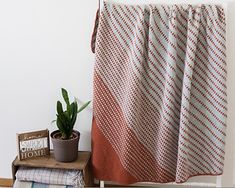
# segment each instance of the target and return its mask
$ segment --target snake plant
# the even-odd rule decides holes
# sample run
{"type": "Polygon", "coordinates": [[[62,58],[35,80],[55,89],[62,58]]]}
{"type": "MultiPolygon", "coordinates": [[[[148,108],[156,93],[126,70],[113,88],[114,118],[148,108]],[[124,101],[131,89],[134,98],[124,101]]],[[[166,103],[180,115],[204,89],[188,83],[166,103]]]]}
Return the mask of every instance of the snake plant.
{"type": "Polygon", "coordinates": [[[66,108],[64,110],[62,103],[59,101],[57,101],[57,112],[56,116],[57,116],[56,120],[56,124],[61,134],[61,139],[65,139],[65,140],[70,138],[72,134],[74,126],[75,123],[77,118],[77,114],[84,110],[89,104],[91,102],[89,101],[84,104],[78,109],[78,106],[76,98],[72,103],[70,103],[68,93],[66,89],[62,88],[61,89],[62,95],[64,100],[66,104],[66,108]]]}

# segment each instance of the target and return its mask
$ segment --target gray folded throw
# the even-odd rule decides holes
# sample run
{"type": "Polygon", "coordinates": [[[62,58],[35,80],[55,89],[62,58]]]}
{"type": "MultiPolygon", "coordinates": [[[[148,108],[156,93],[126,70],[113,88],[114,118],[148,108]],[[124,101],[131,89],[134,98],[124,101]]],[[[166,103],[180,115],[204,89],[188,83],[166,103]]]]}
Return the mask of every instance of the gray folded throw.
{"type": "Polygon", "coordinates": [[[25,181],[41,183],[47,184],[52,185],[50,184],[57,185],[69,185],[75,187],[73,188],[84,187],[84,182],[82,172],[78,170],[70,170],[58,169],[40,168],[20,167],[17,172],[16,175],[16,179],[20,181],[25,181]]]}

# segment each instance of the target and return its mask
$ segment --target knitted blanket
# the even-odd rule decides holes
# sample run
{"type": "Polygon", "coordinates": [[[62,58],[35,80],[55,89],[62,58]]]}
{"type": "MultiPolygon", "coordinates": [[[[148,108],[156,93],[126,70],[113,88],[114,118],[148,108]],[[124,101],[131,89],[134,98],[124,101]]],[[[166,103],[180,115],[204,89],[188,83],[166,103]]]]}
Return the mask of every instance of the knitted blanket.
{"type": "Polygon", "coordinates": [[[73,188],[82,188],[84,187],[84,183],[83,176],[82,172],[78,170],[74,170],[56,169],[42,168],[24,167],[20,167],[17,171],[16,176],[16,178],[19,182],[19,184],[24,184],[27,182],[31,183],[33,187],[44,186],[50,188],[50,186],[55,185],[66,187],[67,186],[73,188]]]}
{"type": "Polygon", "coordinates": [[[138,182],[175,182],[179,183],[187,181],[190,177],[200,175],[219,175],[223,173],[226,120],[227,116],[226,81],[226,57],[225,18],[224,9],[218,5],[127,5],[104,2],[104,7],[97,16],[92,42],[92,49],[95,54],[94,83],[94,115],[92,129],[92,146],[93,154],[92,159],[94,174],[97,179],[115,181],[124,184],[138,182]]]}
{"type": "Polygon", "coordinates": [[[13,186],[13,188],[73,188],[73,186],[59,185],[58,185],[47,184],[34,182],[30,181],[32,182],[28,181],[24,181],[16,180],[13,186]]]}

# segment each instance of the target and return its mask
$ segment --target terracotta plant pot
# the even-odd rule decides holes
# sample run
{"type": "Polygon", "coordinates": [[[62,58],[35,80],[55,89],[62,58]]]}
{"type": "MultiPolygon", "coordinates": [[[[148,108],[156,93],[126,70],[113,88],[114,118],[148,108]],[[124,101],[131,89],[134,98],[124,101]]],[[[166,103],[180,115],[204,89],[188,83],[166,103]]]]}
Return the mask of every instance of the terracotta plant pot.
{"type": "Polygon", "coordinates": [[[76,160],[78,156],[78,144],[80,136],[80,134],[78,131],[74,130],[73,131],[73,138],[66,140],[61,139],[61,134],[59,130],[55,130],[57,131],[53,131],[50,136],[53,144],[54,152],[54,156],[57,161],[62,162],[71,162],[76,160]]]}

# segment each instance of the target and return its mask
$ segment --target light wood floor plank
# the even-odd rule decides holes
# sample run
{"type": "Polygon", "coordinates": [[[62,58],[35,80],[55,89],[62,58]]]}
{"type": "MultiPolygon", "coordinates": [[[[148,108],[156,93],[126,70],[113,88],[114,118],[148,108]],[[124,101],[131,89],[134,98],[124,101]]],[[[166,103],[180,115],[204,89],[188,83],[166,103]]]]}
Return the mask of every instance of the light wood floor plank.
{"type": "Polygon", "coordinates": [[[0,178],[0,187],[12,187],[13,185],[13,180],[12,179],[4,178],[0,178]]]}

